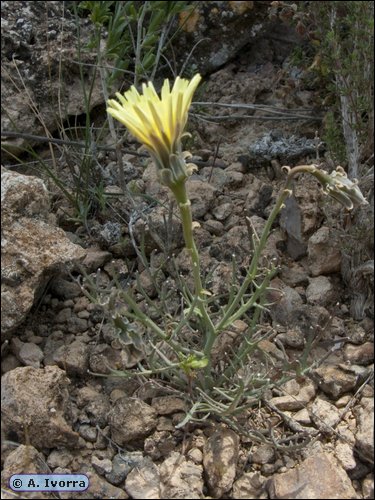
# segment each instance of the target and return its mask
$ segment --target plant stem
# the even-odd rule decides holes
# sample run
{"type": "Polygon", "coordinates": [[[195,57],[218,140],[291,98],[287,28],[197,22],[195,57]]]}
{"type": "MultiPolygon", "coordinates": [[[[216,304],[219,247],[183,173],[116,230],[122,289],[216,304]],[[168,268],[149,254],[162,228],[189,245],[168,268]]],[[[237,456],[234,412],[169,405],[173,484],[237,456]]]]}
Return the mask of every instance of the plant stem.
{"type": "MultiPolygon", "coordinates": [[[[274,222],[278,214],[283,207],[285,201],[291,193],[292,182],[295,175],[299,173],[306,173],[316,171],[316,165],[304,165],[290,169],[287,177],[286,184],[273,209],[267,221],[258,244],[256,247],[247,275],[236,295],[228,307],[222,319],[216,326],[216,332],[218,333],[225,328],[231,325],[233,321],[233,313],[235,313],[238,307],[251,282],[256,278],[258,270],[259,260],[266,244],[274,222]]],[[[235,319],[237,319],[239,315],[235,314],[235,319]]]]}
{"type": "Polygon", "coordinates": [[[129,318],[140,321],[146,328],[150,328],[159,338],[167,343],[176,353],[192,354],[199,356],[201,353],[198,351],[192,351],[191,349],[187,349],[183,347],[179,344],[175,342],[153,321],[142,311],[136,302],[127,291],[123,290],[121,292],[122,296],[134,312],[134,314],[130,312],[125,312],[124,315],[129,318]]]}
{"type": "Polygon", "coordinates": [[[257,275],[261,254],[265,247],[274,222],[278,214],[283,207],[286,199],[292,193],[291,189],[294,176],[299,173],[316,173],[316,165],[305,165],[289,169],[285,187],[279,197],[266,223],[259,241],[255,249],[246,278],[235,296],[227,308],[221,320],[215,327],[206,309],[206,292],[203,288],[200,271],[200,261],[193,235],[193,225],[191,207],[186,188],[186,179],[181,179],[173,183],[170,187],[178,204],[181,216],[185,245],[190,255],[193,269],[194,287],[194,295],[199,313],[204,325],[205,342],[203,351],[205,356],[208,360],[208,364],[205,369],[205,386],[212,387],[211,366],[211,353],[213,345],[218,333],[229,326],[247,310],[254,305],[258,297],[263,294],[275,273],[274,269],[269,272],[252,297],[245,304],[241,303],[248,288],[257,275]]]}
{"type": "Polygon", "coordinates": [[[216,330],[206,310],[206,292],[203,287],[201,279],[200,264],[199,254],[195,242],[193,234],[191,204],[187,194],[185,179],[174,184],[171,189],[177,201],[181,216],[185,245],[190,255],[193,269],[194,287],[195,287],[194,294],[197,301],[197,307],[205,326],[205,341],[204,354],[208,357],[210,366],[210,352],[214,341],[216,337],[216,330]]]}

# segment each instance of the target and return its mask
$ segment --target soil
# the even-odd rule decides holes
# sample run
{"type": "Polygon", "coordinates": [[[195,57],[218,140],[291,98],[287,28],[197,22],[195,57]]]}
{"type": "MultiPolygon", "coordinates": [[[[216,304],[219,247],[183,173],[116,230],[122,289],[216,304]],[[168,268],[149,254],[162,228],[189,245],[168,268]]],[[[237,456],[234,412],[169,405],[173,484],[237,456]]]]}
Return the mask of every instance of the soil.
{"type": "MultiPolygon", "coordinates": [[[[343,255],[357,245],[364,245],[365,261],[369,253],[367,236],[361,239],[351,231],[359,211],[347,215],[334,201],[325,199],[316,180],[304,176],[296,183],[292,200],[278,220],[266,248],[263,263],[275,262],[280,267],[268,293],[269,309],[262,314],[257,337],[263,358],[257,355],[245,367],[251,374],[265,369],[264,358],[270,363],[268,375],[275,381],[288,371],[296,375],[264,392],[258,403],[231,419],[217,415],[179,427],[189,409],[188,397],[156,377],[121,378],[109,376],[110,369],[132,370],[145,359],[142,337],[148,339],[147,332],[129,329],[127,339],[119,338],[111,320],[105,293],[117,281],[119,287],[132,288],[139,306],[164,328],[178,316],[182,302],[176,290],[178,276],[191,287],[190,260],[183,248],[182,231],[168,192],[157,181],[154,166],[131,138],[123,155],[125,181],[131,195],[120,196],[115,151],[100,151],[96,158],[103,185],[103,205],[97,204],[83,223],[71,223],[72,208],[43,172],[27,171],[44,179],[51,193],[53,217],[72,242],[87,250],[86,258],[70,273],[61,273],[47,281],[24,322],[4,344],[2,369],[3,379],[4,430],[2,479],[5,498],[56,498],[52,493],[13,493],[8,486],[9,476],[22,473],[87,474],[91,487],[83,493],[59,493],[59,498],[373,498],[373,313],[371,280],[363,283],[365,299],[359,308],[356,294],[342,271],[343,255]],[[310,339],[314,342],[308,360],[315,368],[299,377],[295,369],[310,339]],[[88,300],[93,284],[98,292],[96,300],[88,300]]],[[[194,220],[200,224],[195,233],[209,290],[216,294],[226,293],[234,259],[240,280],[252,254],[249,232],[261,230],[285,181],[281,167],[322,161],[329,171],[334,166],[319,138],[323,113],[319,108],[319,88],[312,87],[308,75],[292,66],[292,43],[280,44],[268,32],[242,48],[229,60],[206,76],[194,100],[212,105],[193,104],[188,128],[193,137],[187,145],[198,168],[189,181],[194,220]],[[283,120],[272,120],[271,109],[283,109],[283,120]],[[254,108],[217,107],[237,102],[254,108]]],[[[227,350],[235,350],[239,338],[248,327],[249,317],[236,321],[215,346],[214,357],[218,371],[224,366],[227,350]]],[[[60,179],[73,190],[70,159],[61,160],[60,179]]],[[[4,166],[17,171],[11,159],[4,159],[4,166]]],[[[50,150],[41,145],[38,153],[47,158],[50,150]]],[[[104,119],[104,109],[95,110],[104,119]]],[[[366,223],[373,226],[370,213],[366,223]]]]}

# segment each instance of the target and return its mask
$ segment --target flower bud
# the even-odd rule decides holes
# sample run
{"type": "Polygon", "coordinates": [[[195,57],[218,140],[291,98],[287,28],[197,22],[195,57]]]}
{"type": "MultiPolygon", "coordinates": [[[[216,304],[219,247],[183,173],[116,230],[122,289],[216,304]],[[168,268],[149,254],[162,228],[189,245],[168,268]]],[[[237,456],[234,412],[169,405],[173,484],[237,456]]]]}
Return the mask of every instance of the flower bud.
{"type": "Polygon", "coordinates": [[[346,173],[342,167],[338,166],[335,171],[334,171],[329,174],[326,171],[317,169],[311,172],[319,181],[322,185],[325,193],[343,205],[350,210],[355,206],[369,203],[364,197],[358,186],[358,180],[353,181],[348,178],[346,173]]]}

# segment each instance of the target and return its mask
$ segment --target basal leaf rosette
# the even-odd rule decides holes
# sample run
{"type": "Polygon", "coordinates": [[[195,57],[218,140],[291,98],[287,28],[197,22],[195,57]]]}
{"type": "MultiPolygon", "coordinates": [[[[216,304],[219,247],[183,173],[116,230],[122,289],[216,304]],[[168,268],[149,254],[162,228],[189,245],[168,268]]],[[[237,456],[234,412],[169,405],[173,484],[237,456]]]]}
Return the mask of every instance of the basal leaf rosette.
{"type": "Polygon", "coordinates": [[[202,77],[198,74],[189,80],[177,77],[171,90],[169,79],[165,80],[161,90],[161,96],[157,93],[152,82],[142,84],[142,94],[133,86],[125,94],[115,93],[118,100],[112,99],[108,101],[107,112],[125,126],[136,139],[146,147],[157,166],[161,182],[168,185],[181,181],[189,175],[189,165],[184,164],[186,155],[182,152],[181,140],[183,136],[193,95],[202,77]]]}

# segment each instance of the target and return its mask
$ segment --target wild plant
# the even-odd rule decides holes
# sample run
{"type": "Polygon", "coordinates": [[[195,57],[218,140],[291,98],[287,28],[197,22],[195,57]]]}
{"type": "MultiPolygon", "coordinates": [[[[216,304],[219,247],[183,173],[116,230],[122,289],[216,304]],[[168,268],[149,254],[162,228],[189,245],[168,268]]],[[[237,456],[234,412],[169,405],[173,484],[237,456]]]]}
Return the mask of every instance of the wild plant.
{"type": "Polygon", "coordinates": [[[183,1],[147,1],[143,2],[125,1],[83,1],[78,4],[81,11],[87,11],[94,26],[94,33],[87,49],[93,49],[101,53],[101,60],[98,65],[106,65],[108,85],[128,74],[133,80],[134,85],[138,87],[140,81],[145,79],[154,80],[161,65],[170,66],[169,60],[165,56],[165,52],[178,32],[179,28],[173,31],[177,14],[186,11],[191,11],[194,7],[183,1]]]}
{"type": "MultiPolygon", "coordinates": [[[[99,89],[104,101],[108,100],[114,82],[126,77],[137,86],[142,79],[154,79],[161,67],[170,64],[165,53],[180,28],[176,26],[176,16],[188,8],[186,2],[87,1],[83,2],[74,2],[68,7],[73,13],[76,26],[76,47],[73,52],[76,57],[75,61],[69,61],[69,69],[73,63],[73,72],[77,72],[83,98],[82,118],[67,118],[65,109],[67,105],[64,99],[66,72],[63,56],[48,53],[48,58],[57,65],[57,81],[49,81],[52,119],[46,120],[38,109],[38,105],[15,61],[18,77],[17,81],[8,75],[15,89],[25,96],[27,105],[35,116],[38,125],[43,129],[44,137],[25,133],[16,122],[12,122],[13,131],[1,131],[9,137],[22,137],[32,141],[49,143],[51,160],[43,158],[35,147],[26,146],[24,151],[34,159],[33,170],[43,174],[64,200],[60,204],[67,220],[88,227],[87,221],[104,206],[108,207],[113,199],[105,190],[105,178],[101,164],[105,153],[115,152],[118,168],[117,182],[123,193],[129,194],[125,182],[121,148],[124,138],[119,138],[110,114],[104,121],[93,123],[93,107],[97,105],[99,89]],[[88,15],[92,22],[92,36],[87,44],[82,33],[81,14],[88,15]],[[102,139],[109,128],[113,145],[102,145],[102,139]],[[56,128],[59,135],[56,139],[56,128]]],[[[26,160],[2,143],[2,148],[21,165],[26,165],[26,160]]],[[[61,36],[61,55],[66,50],[61,36]]]]}
{"type": "Polygon", "coordinates": [[[225,419],[237,414],[257,403],[265,391],[290,379],[308,372],[307,353],[311,340],[307,340],[306,352],[300,359],[292,363],[286,358],[279,366],[258,346],[260,339],[272,338],[272,330],[261,333],[260,323],[261,315],[269,306],[265,297],[271,282],[279,270],[272,262],[265,265],[262,255],[276,218],[288,197],[292,194],[292,184],[300,174],[311,174],[321,183],[324,193],[336,200],[349,210],[355,205],[367,203],[355,181],[350,181],[341,166],[329,174],[318,165],[302,165],[292,168],[284,167],[286,182],[260,235],[253,234],[252,251],[246,275],[236,282],[236,268],[226,296],[215,296],[208,288],[206,278],[201,271],[200,255],[193,235],[199,224],[192,218],[192,209],[186,186],[189,178],[197,168],[190,160],[191,154],[183,149],[182,142],[193,95],[201,80],[198,73],[190,81],[177,76],[172,88],[169,81],[165,80],[159,96],[151,82],[143,84],[141,94],[134,86],[123,94],[117,93],[116,98],[108,101],[108,113],[125,126],[138,141],[142,143],[150,155],[157,171],[159,182],[168,188],[177,205],[186,249],[190,259],[190,270],[194,286],[188,286],[178,273],[174,277],[179,288],[181,307],[172,314],[165,305],[168,290],[162,285],[159,289],[165,291],[164,298],[152,301],[140,286],[143,305],[140,303],[130,285],[123,286],[119,283],[93,298],[108,312],[125,348],[132,348],[139,356],[133,369],[122,371],[111,370],[112,375],[157,379],[168,386],[171,391],[176,391],[190,403],[190,409],[181,424],[213,414],[225,419]],[[260,356],[263,369],[256,368],[260,356]],[[153,307],[153,302],[162,305],[153,307]]]}

